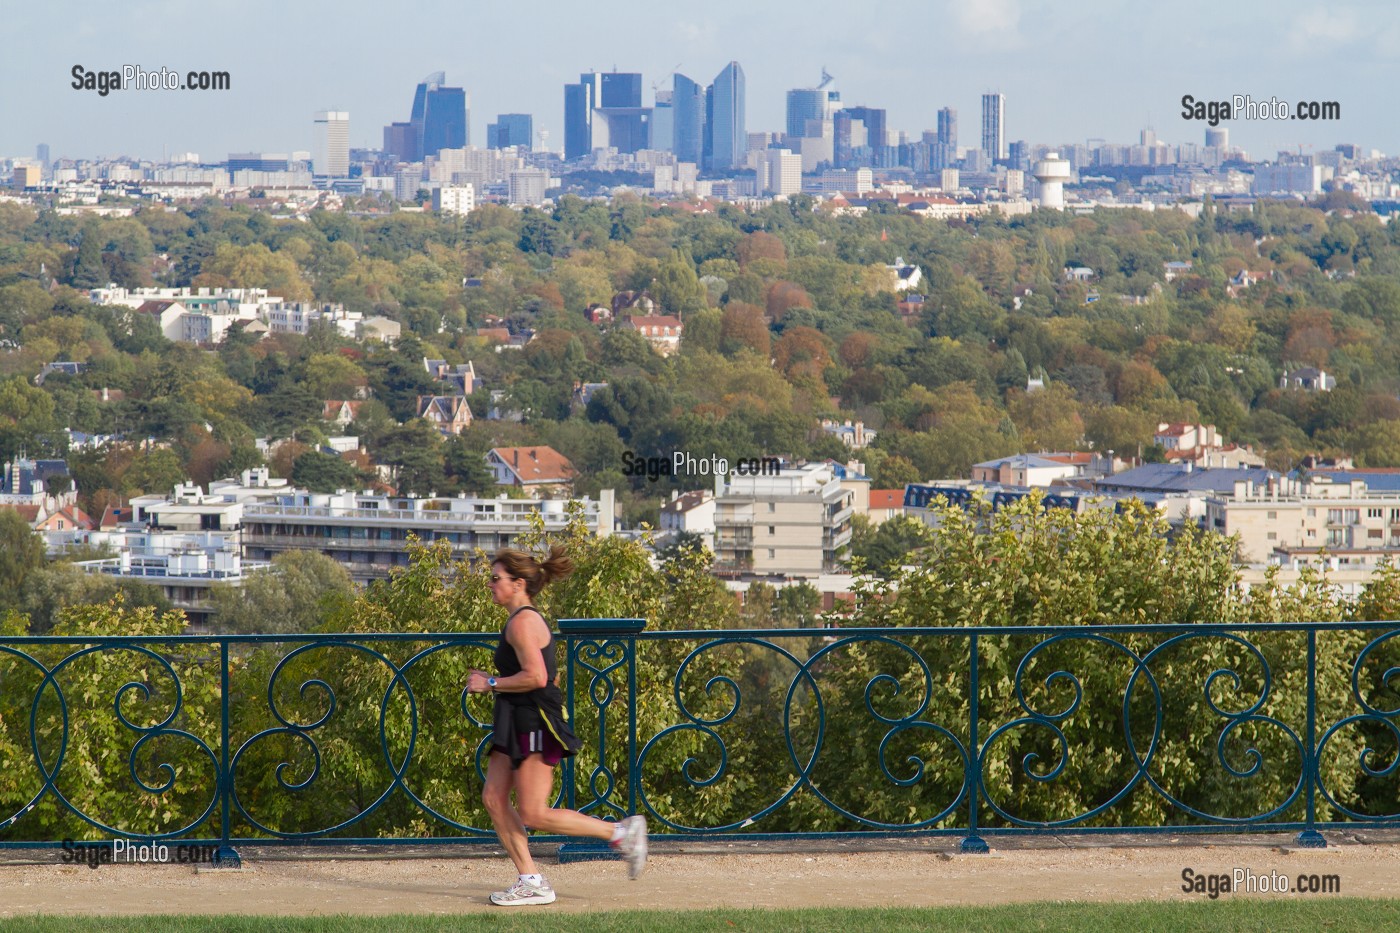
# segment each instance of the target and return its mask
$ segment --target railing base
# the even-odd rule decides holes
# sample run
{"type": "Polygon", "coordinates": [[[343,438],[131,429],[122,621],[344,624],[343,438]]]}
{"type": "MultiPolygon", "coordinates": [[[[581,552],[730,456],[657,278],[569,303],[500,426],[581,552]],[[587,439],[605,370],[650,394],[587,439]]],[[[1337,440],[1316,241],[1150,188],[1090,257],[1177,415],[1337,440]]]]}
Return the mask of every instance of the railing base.
{"type": "Polygon", "coordinates": [[[238,869],[242,868],[241,856],[235,847],[227,845],[220,845],[211,859],[211,867],[219,869],[238,869]]]}
{"type": "Polygon", "coordinates": [[[1319,849],[1328,847],[1328,843],[1321,833],[1315,830],[1306,830],[1299,833],[1296,839],[1297,845],[1302,848],[1319,849]]]}
{"type": "Polygon", "coordinates": [[[561,844],[557,854],[558,862],[563,863],[604,860],[616,860],[620,858],[620,854],[607,843],[602,841],[590,841],[586,842],[571,842],[561,844]]]}
{"type": "Polygon", "coordinates": [[[987,842],[979,836],[967,836],[960,842],[960,852],[967,854],[986,854],[990,853],[990,848],[987,842]]]}

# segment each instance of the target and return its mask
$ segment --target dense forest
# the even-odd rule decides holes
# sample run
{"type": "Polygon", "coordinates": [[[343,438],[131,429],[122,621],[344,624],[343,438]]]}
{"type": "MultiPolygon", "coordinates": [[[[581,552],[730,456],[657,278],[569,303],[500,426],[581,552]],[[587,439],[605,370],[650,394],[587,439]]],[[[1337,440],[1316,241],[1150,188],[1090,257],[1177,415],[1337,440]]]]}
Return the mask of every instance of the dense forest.
{"type": "Polygon", "coordinates": [[[314,213],[301,221],[211,200],[192,207],[142,206],[129,218],[95,218],[0,204],[0,456],[65,454],[63,429],[123,436],[133,443],[69,455],[82,503],[94,514],[119,497],[167,489],[184,476],[202,483],[261,462],[256,437],[293,438],[273,458],[274,471],[320,489],[367,479],[366,467],[314,452],[333,427],[321,420],[322,401],[371,395],[353,426],[374,462],[396,466],[400,489],[418,493],[486,490],[491,483],[480,456],[499,444],[550,444],[581,471],[580,494],[615,487],[626,521],[652,520],[674,480],[624,476],[621,455],[845,456],[844,447],[819,427],[821,418],[859,419],[880,435],[861,455],[878,489],[965,473],[973,462],[1022,450],[1090,448],[1149,453],[1158,421],[1213,422],[1230,441],[1258,445],[1275,467],[1288,469],[1307,453],[1351,454],[1361,466],[1400,466],[1400,234],[1348,195],[1333,193],[1316,202],[1261,202],[1246,211],[1102,210],[1086,217],[1054,212],[953,223],[927,221],[878,203],[864,216],[839,216],[804,195],[760,209],[659,204],[624,195],[609,202],[566,196],[548,211],[482,206],[463,219],[416,213],[314,213]],[[149,316],[89,302],[85,289],[108,284],[262,287],[286,299],[329,302],[402,322],[405,336],[393,347],[346,340],[329,325],[305,336],[232,334],[217,348],[172,344],[149,316]],[[474,427],[446,442],[414,413],[416,396],[440,391],[421,364],[424,356],[473,364],[487,387],[471,396],[474,427]],[[634,332],[590,324],[583,311],[624,291],[645,292],[686,328],[679,353],[663,358],[634,332]],[[923,310],[901,309],[887,264],[901,258],[922,268],[923,310]],[[1338,381],[1331,393],[1280,390],[1280,375],[1300,365],[1323,368],[1338,381]],[[476,330],[489,325],[535,335],[523,349],[495,352],[476,330]],[[522,422],[485,421],[491,389],[506,391],[522,422]],[[87,363],[82,375],[33,377],[55,359],[87,363]],[[606,382],[585,408],[572,400],[578,382],[606,382]],[[133,444],[147,438],[169,443],[139,457],[133,444]],[[1167,282],[1163,265],[1172,260],[1192,267],[1167,282]],[[1087,281],[1067,280],[1067,266],[1093,270],[1087,281]],[[1247,288],[1230,285],[1242,270],[1259,279],[1247,288]],[[1044,378],[1044,391],[1026,392],[1029,377],[1044,378]]]}

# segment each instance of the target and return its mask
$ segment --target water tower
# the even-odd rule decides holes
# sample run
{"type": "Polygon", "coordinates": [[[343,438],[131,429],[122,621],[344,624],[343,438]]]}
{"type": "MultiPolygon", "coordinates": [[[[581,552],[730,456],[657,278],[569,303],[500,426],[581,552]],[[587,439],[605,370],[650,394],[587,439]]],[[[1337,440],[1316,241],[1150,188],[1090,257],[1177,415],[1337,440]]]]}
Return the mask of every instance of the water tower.
{"type": "Polygon", "coordinates": [[[1040,186],[1040,197],[1039,202],[1041,207],[1062,210],[1064,206],[1063,184],[1071,178],[1070,163],[1065,159],[1061,158],[1058,152],[1051,152],[1033,165],[1033,174],[1040,186]]]}

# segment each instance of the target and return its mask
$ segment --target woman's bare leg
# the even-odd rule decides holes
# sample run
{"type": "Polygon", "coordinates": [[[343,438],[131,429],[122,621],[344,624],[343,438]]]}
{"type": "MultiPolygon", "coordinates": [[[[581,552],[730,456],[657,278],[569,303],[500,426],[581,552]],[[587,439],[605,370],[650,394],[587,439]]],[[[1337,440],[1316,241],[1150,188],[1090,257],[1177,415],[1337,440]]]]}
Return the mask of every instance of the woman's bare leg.
{"type": "MultiPolygon", "coordinates": [[[[525,826],[510,800],[512,788],[516,787],[519,795],[517,776],[519,772],[513,771],[510,757],[503,752],[493,751],[489,756],[486,780],[482,794],[482,800],[492,820],[499,838],[508,855],[514,863],[518,874],[536,874],[536,867],[528,848],[528,839],[525,826]]],[[[531,756],[539,760],[539,755],[531,756]]]]}

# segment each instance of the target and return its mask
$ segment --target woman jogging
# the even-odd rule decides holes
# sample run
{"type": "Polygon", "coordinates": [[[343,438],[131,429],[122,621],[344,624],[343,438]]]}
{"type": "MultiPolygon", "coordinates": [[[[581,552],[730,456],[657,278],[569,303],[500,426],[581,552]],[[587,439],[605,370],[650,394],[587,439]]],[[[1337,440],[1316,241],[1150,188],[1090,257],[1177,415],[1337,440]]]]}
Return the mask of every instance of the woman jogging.
{"type": "Polygon", "coordinates": [[[518,880],[506,890],[491,894],[490,900],[501,907],[553,903],[557,895],[537,869],[528,848],[527,829],[562,835],[594,837],[608,840],[624,856],[631,879],[639,877],[648,858],[646,818],[638,814],[612,824],[571,810],[550,808],[549,798],[553,788],[553,768],[564,757],[575,755],[583,745],[569,727],[556,677],[554,635],[531,601],[549,581],[569,575],[573,568],[562,547],[554,546],[543,563],[520,551],[503,548],[494,558],[490,580],[493,601],[510,611],[494,657],[496,677],[474,669],[468,677],[467,691],[495,693],[494,732],[482,799],[504,848],[518,871],[518,880]],[[515,790],[516,806],[511,805],[511,790],[515,790]]]}

